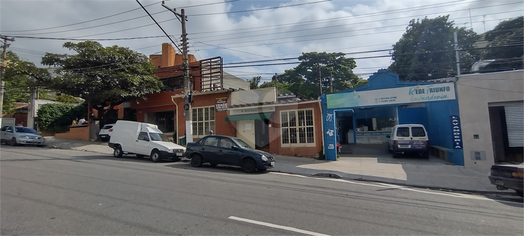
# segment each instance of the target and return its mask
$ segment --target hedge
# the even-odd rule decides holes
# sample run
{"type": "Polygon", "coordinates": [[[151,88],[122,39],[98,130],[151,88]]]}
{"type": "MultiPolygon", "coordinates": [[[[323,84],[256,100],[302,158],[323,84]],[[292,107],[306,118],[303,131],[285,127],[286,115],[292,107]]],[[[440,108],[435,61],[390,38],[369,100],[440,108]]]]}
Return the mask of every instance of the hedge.
{"type": "Polygon", "coordinates": [[[80,105],[62,104],[45,104],[41,106],[38,110],[37,114],[38,118],[38,126],[42,131],[59,133],[68,131],[68,127],[71,125],[73,120],[77,118],[79,119],[83,117],[86,118],[87,116],[87,105],[88,104],[84,103],[80,105]]]}

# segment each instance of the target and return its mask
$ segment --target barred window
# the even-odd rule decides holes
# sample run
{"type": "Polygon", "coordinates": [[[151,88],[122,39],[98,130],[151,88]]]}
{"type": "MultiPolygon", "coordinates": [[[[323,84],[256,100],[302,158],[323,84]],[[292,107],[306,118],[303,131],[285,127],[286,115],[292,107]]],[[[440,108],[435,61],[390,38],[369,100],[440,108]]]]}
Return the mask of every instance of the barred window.
{"type": "Polygon", "coordinates": [[[193,130],[193,136],[196,137],[202,137],[209,134],[210,129],[211,130],[215,132],[215,110],[214,106],[210,106],[212,107],[206,107],[192,108],[192,112],[193,130]]]}
{"type": "Polygon", "coordinates": [[[281,119],[281,140],[282,144],[314,144],[314,134],[313,109],[308,109],[306,110],[281,111],[280,115],[281,119]]]}

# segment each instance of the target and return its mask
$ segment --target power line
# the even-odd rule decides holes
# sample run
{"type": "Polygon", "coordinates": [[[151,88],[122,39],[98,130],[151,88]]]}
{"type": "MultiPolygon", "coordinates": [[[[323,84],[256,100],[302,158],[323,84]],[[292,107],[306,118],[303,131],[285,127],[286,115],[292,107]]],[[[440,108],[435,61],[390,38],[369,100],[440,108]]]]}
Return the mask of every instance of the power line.
{"type": "Polygon", "coordinates": [[[23,36],[9,36],[12,37],[16,38],[33,39],[51,40],[55,40],[82,41],[88,41],[86,40],[95,41],[110,41],[131,40],[148,39],[166,37],[162,35],[160,36],[150,36],[134,37],[114,38],[98,38],[94,39],[84,38],[73,38],[53,37],[43,37],[29,36],[25,36],[21,35],[23,36]]]}
{"type": "Polygon", "coordinates": [[[266,10],[277,9],[291,7],[306,5],[314,4],[331,1],[333,0],[322,0],[320,1],[312,2],[308,2],[304,3],[287,5],[283,6],[273,7],[261,8],[257,9],[245,10],[233,11],[227,12],[207,13],[198,14],[188,15],[191,16],[205,16],[210,15],[229,14],[242,13],[246,12],[250,12],[266,10]]]}
{"type": "Polygon", "coordinates": [[[181,53],[182,53],[182,51],[169,35],[167,33],[153,17],[147,10],[139,1],[140,0],[136,0],[136,1],[144,10],[157,25],[162,31],[166,36],[181,53]]]}

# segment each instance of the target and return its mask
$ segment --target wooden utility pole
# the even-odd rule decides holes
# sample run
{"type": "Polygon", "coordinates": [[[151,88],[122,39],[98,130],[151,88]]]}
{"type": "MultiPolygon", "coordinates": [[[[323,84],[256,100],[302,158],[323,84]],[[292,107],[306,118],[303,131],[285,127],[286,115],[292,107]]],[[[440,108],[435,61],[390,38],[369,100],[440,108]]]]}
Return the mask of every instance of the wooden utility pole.
{"type": "Polygon", "coordinates": [[[14,41],[14,39],[13,38],[9,38],[6,36],[0,35],[0,38],[3,39],[3,48],[0,69],[0,118],[3,117],[3,112],[2,107],[3,107],[4,87],[3,74],[4,70],[4,66],[7,66],[6,59],[6,55],[7,49],[9,45],[7,42],[8,41],[14,41]]]}
{"type": "Polygon", "coordinates": [[[177,13],[175,8],[171,9],[164,4],[164,1],[162,1],[162,6],[170,11],[175,14],[175,15],[181,23],[182,33],[182,43],[183,65],[184,89],[184,94],[185,102],[183,115],[184,113],[186,128],[185,136],[186,138],[186,142],[192,142],[193,140],[192,126],[191,115],[191,106],[193,98],[192,95],[192,87],[189,74],[188,50],[188,46],[186,29],[186,25],[187,17],[185,14],[185,9],[180,9],[181,13],[177,13]]]}

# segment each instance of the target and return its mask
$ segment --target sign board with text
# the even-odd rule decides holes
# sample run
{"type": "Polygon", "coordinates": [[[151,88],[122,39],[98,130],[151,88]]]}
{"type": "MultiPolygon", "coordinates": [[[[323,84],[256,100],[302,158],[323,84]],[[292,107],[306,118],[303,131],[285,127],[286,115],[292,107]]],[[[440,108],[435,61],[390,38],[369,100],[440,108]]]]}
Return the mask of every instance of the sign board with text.
{"type": "Polygon", "coordinates": [[[400,104],[437,101],[450,100],[455,99],[455,88],[454,83],[437,83],[439,84],[421,85],[388,89],[384,89],[365,91],[359,91],[341,93],[329,94],[326,97],[328,109],[347,108],[363,106],[381,105],[400,104]]]}
{"type": "Polygon", "coordinates": [[[223,111],[227,111],[227,97],[223,97],[221,98],[216,98],[215,110],[218,112],[223,111]]]}
{"type": "Polygon", "coordinates": [[[267,107],[257,107],[241,108],[229,109],[230,115],[236,115],[251,114],[264,113],[268,113],[275,112],[275,108],[274,106],[271,106],[267,107]]]}

